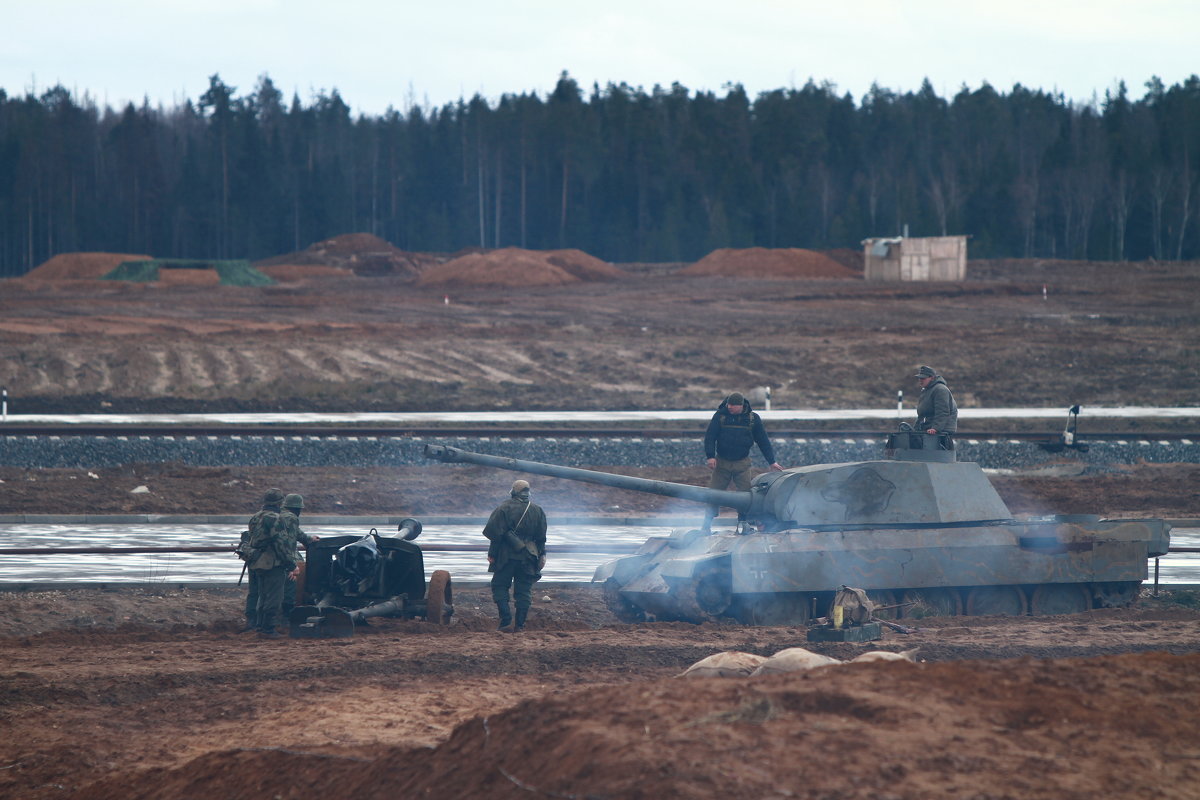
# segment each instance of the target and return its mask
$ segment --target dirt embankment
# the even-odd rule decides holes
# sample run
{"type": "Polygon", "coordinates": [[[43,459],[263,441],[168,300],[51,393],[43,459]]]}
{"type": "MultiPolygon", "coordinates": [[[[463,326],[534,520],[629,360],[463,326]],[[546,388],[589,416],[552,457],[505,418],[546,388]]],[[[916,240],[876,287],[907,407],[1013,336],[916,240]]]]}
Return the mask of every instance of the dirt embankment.
{"type": "Polygon", "coordinates": [[[593,588],[539,584],[529,632],[497,634],[487,589],[459,590],[449,628],[417,621],[377,620],[350,639],[265,641],[239,634],[241,594],[236,590],[0,594],[0,710],[8,734],[0,744],[0,794],[26,799],[352,796],[372,800],[398,796],[718,798],[722,797],[1077,798],[1119,795],[1191,798],[1200,772],[1194,747],[1200,724],[1190,710],[1200,698],[1200,613],[1143,599],[1144,607],[1064,617],[928,619],[915,633],[868,644],[808,644],[801,629],[667,623],[616,624],[593,588]],[[686,666],[716,652],[735,650],[766,655],[797,645],[843,660],[869,649],[916,649],[920,663],[857,664],[762,678],[675,679],[686,666]]]}
{"type": "Polygon", "coordinates": [[[961,407],[1050,405],[1068,407],[1097,405],[1192,405],[1199,375],[1193,342],[1200,340],[1200,318],[1193,301],[1200,265],[1023,261],[971,262],[963,283],[873,284],[824,255],[803,251],[843,277],[785,276],[772,266],[786,251],[720,251],[719,279],[633,265],[623,273],[582,253],[572,257],[605,273],[606,280],[579,280],[550,253],[521,252],[539,262],[526,270],[502,251],[463,254],[455,259],[363,276],[347,259],[372,252],[335,243],[307,264],[276,264],[280,270],[336,270],[335,274],[278,273],[283,283],[262,287],[144,285],[12,280],[0,294],[0,383],[9,388],[10,411],[415,410],[712,408],[722,395],[755,386],[771,386],[773,403],[780,408],[892,407],[899,389],[913,406],[913,365],[931,363],[946,376],[961,407]],[[454,283],[417,284],[455,263],[484,265],[489,285],[455,272],[454,283]],[[536,285],[539,274],[557,285],[536,285]]]}

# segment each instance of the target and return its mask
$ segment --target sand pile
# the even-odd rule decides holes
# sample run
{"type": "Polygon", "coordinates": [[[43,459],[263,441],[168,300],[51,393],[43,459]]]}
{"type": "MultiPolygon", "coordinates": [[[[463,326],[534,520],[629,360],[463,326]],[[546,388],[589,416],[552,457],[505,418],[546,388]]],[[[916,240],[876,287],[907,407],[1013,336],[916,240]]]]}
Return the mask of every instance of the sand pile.
{"type": "Polygon", "coordinates": [[[535,251],[516,248],[506,248],[484,252],[468,253],[427,270],[417,280],[418,285],[443,285],[547,286],[584,282],[617,280],[630,277],[628,273],[580,250],[570,249],[547,251],[535,251]]]}
{"type": "Polygon", "coordinates": [[[151,256],[144,255],[101,252],[73,252],[56,255],[23,276],[25,280],[46,281],[83,280],[98,280],[124,262],[150,259],[151,256]]]}
{"type": "Polygon", "coordinates": [[[283,280],[317,277],[337,277],[353,274],[368,276],[394,275],[412,277],[442,260],[431,254],[407,252],[396,247],[380,237],[366,233],[351,233],[315,243],[302,251],[273,257],[254,262],[254,266],[274,278],[283,280]],[[334,272],[312,270],[315,267],[338,270],[334,272]]]}
{"type": "Polygon", "coordinates": [[[759,278],[850,278],[862,276],[829,257],[814,251],[796,248],[765,248],[757,247],[744,249],[718,249],[677,273],[681,275],[702,276],[706,275],[759,278]]]}

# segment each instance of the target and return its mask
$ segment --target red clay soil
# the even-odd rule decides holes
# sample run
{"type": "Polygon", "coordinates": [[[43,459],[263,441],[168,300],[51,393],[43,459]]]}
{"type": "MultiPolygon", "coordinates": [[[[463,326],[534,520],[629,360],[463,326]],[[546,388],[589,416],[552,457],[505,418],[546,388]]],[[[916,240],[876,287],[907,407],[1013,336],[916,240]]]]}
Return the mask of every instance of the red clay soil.
{"type": "Polygon", "coordinates": [[[56,255],[24,275],[22,280],[31,281],[98,280],[124,262],[150,259],[152,256],[101,252],[73,252],[56,255]]]}
{"type": "MultiPolygon", "coordinates": [[[[554,693],[522,701],[510,709],[469,719],[434,749],[393,746],[302,747],[289,740],[230,742],[178,767],[119,774],[70,795],[78,800],[150,800],[200,797],[251,798],[353,797],[357,800],[382,800],[399,797],[486,798],[566,797],[577,798],[1018,798],[1025,800],[1113,797],[1193,798],[1200,772],[1200,716],[1190,712],[1200,698],[1200,655],[1149,653],[1084,659],[855,664],[760,678],[657,679],[554,693]]],[[[297,726],[314,725],[331,710],[313,705],[309,721],[296,717],[297,726]]],[[[211,719],[238,710],[225,704],[212,706],[211,719]]],[[[521,684],[536,678],[517,673],[510,680],[521,684]]],[[[99,686],[81,687],[83,703],[99,686]]],[[[537,660],[539,651],[525,649],[527,659],[537,660]]]]}
{"type": "Polygon", "coordinates": [[[172,269],[160,269],[156,283],[163,285],[186,286],[215,286],[220,284],[220,274],[214,269],[170,268],[172,269]]]}
{"type": "Polygon", "coordinates": [[[313,264],[281,264],[277,265],[256,267],[259,271],[276,281],[283,283],[294,282],[313,279],[334,278],[346,278],[353,277],[356,273],[349,269],[338,267],[313,264]]]}
{"type": "MultiPolygon", "coordinates": [[[[403,251],[380,237],[367,233],[350,233],[315,243],[302,251],[277,256],[254,262],[253,266],[275,278],[269,268],[285,266],[292,268],[299,266],[333,267],[366,276],[394,275],[412,277],[442,259],[432,254],[403,251]]],[[[318,273],[304,274],[290,272],[283,280],[299,277],[318,277],[318,273]]]]}
{"type": "Polygon", "coordinates": [[[797,248],[768,248],[757,247],[744,249],[718,249],[677,273],[683,275],[735,276],[745,278],[845,278],[862,277],[859,273],[847,267],[830,257],[814,251],[797,248]]]}
{"type": "Polygon", "coordinates": [[[420,275],[416,283],[421,286],[436,285],[506,286],[553,286],[584,282],[618,280],[631,277],[625,271],[576,249],[545,251],[535,251],[518,248],[503,249],[466,254],[429,269],[420,275]]]}

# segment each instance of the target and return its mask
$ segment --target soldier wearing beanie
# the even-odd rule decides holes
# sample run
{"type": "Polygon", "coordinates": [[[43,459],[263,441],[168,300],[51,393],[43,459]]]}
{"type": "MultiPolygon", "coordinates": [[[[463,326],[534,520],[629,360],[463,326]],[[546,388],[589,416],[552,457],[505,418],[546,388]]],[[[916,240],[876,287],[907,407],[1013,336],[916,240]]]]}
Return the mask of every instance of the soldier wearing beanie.
{"type": "Polygon", "coordinates": [[[493,573],[491,584],[493,599],[498,609],[500,630],[520,631],[524,629],[532,602],[532,586],[540,577],[545,564],[545,550],[547,523],[544,511],[530,500],[531,485],[525,480],[519,479],[512,483],[509,498],[493,511],[482,533],[489,541],[488,559],[489,571],[493,573]],[[515,622],[510,609],[509,596],[511,586],[516,615],[515,622]]]}
{"type": "MultiPolygon", "coordinates": [[[[782,466],[777,461],[760,416],[752,410],[749,403],[741,393],[733,392],[723,400],[709,423],[704,440],[706,462],[712,473],[708,488],[722,490],[729,488],[731,482],[738,491],[749,491],[751,483],[751,470],[750,449],[756,444],[772,470],[783,471],[782,466]]],[[[709,530],[713,519],[720,510],[715,507],[708,507],[702,526],[703,530],[709,530]]]]}
{"type": "Polygon", "coordinates": [[[952,394],[943,378],[931,366],[921,365],[914,375],[921,387],[921,392],[917,406],[917,420],[914,427],[928,434],[956,434],[958,410],[952,394]]]}

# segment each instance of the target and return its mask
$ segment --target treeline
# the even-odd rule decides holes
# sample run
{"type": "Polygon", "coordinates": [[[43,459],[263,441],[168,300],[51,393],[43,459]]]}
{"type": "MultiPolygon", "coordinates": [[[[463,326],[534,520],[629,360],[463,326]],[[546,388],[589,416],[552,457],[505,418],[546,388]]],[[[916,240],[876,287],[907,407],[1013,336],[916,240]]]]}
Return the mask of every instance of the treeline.
{"type": "Polygon", "coordinates": [[[214,74],[204,95],[171,110],[143,104],[112,111],[57,86],[38,96],[0,96],[0,275],[20,275],[56,253],[83,250],[145,253],[159,257],[256,258],[285,253],[344,232],[372,232],[407,250],[454,251],[464,247],[578,248],[615,262],[694,260],[718,247],[853,247],[869,236],[969,234],[971,256],[1120,259],[1200,259],[1200,77],[1169,87],[1152,78],[1140,100],[1131,98],[1123,84],[1095,104],[1075,104],[1058,95],[1016,86],[1006,94],[985,85],[942,99],[927,82],[919,92],[899,94],[875,86],[860,102],[826,84],[765,92],[751,99],[739,85],[717,93],[614,85],[585,92],[564,72],[550,96],[528,93],[356,117],[336,90],[288,103],[266,75],[244,96],[214,74]]]}

